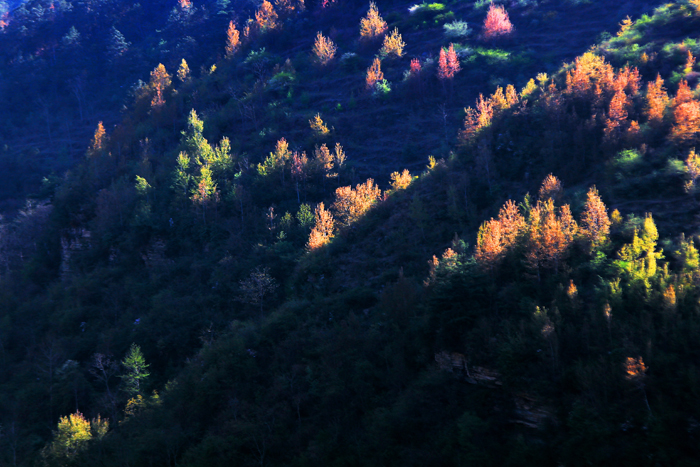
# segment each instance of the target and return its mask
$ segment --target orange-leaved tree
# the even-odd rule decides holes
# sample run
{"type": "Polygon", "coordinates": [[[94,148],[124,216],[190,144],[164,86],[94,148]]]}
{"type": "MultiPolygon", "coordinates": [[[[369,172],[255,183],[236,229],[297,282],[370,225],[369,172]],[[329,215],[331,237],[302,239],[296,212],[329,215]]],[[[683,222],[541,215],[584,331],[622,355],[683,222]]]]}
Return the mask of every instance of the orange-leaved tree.
{"type": "Polygon", "coordinates": [[[159,64],[151,73],[150,76],[149,89],[152,91],[153,95],[151,102],[151,107],[156,108],[162,107],[165,103],[164,96],[163,96],[165,89],[171,85],[171,78],[163,64],[159,64]]]}
{"type": "Polygon", "coordinates": [[[367,69],[366,78],[366,87],[369,91],[375,89],[377,83],[382,81],[385,78],[381,69],[381,62],[379,58],[375,57],[371,66],[367,69]]]}
{"type": "Polygon", "coordinates": [[[259,30],[263,32],[270,30],[275,29],[279,26],[278,21],[278,16],[272,4],[267,0],[263,0],[262,4],[255,14],[255,18],[256,24],[259,30]]]}
{"type": "Polygon", "coordinates": [[[314,45],[312,50],[318,61],[321,65],[327,65],[334,57],[337,49],[336,45],[332,41],[332,40],[322,35],[322,33],[318,31],[314,45]]]}
{"type": "Polygon", "coordinates": [[[548,199],[553,199],[556,203],[562,194],[562,186],[561,182],[557,177],[550,173],[544,180],[541,186],[539,191],[538,196],[540,200],[545,201],[548,199]]]}
{"type": "Polygon", "coordinates": [[[386,21],[384,21],[380,15],[374,2],[370,2],[368,13],[360,22],[360,34],[363,39],[373,39],[385,33],[388,28],[386,21]]]}
{"type": "Polygon", "coordinates": [[[100,154],[104,151],[106,142],[106,132],[102,121],[100,121],[96,129],[92,140],[87,152],[88,157],[93,157],[100,154]]]}
{"type": "Polygon", "coordinates": [[[513,32],[514,28],[505,9],[502,5],[498,5],[491,3],[491,4],[486,17],[484,21],[482,33],[483,37],[488,40],[509,35],[513,32]]]}
{"type": "Polygon", "coordinates": [[[664,81],[658,73],[656,80],[648,83],[646,97],[646,107],[647,117],[650,124],[657,126],[661,124],[663,120],[664,114],[670,100],[665,88],[664,87],[664,81]]]}
{"type": "Polygon", "coordinates": [[[240,34],[236,27],[235,23],[232,21],[230,21],[227,31],[226,49],[226,56],[230,58],[236,53],[240,46],[240,34]]]}
{"type": "Polygon", "coordinates": [[[696,141],[700,133],[700,102],[694,99],[691,91],[686,81],[682,80],[679,85],[679,88],[673,102],[673,115],[674,125],[671,130],[669,137],[672,142],[676,144],[689,144],[696,141]]]}
{"type": "Polygon", "coordinates": [[[316,207],[315,214],[315,223],[313,228],[312,228],[307,246],[308,250],[312,251],[317,249],[328,243],[333,238],[334,222],[332,214],[326,210],[323,203],[321,203],[316,207]]]}
{"type": "Polygon", "coordinates": [[[603,202],[595,186],[590,188],[587,194],[587,198],[583,212],[581,216],[581,231],[590,243],[591,247],[595,248],[604,242],[609,234],[611,222],[608,216],[607,208],[603,202]]]}
{"type": "Polygon", "coordinates": [[[342,225],[348,226],[359,219],[363,215],[381,198],[381,191],[374,183],[374,179],[369,179],[363,184],[357,184],[354,190],[349,186],[337,188],[335,194],[336,198],[332,206],[337,218],[342,225]]]}

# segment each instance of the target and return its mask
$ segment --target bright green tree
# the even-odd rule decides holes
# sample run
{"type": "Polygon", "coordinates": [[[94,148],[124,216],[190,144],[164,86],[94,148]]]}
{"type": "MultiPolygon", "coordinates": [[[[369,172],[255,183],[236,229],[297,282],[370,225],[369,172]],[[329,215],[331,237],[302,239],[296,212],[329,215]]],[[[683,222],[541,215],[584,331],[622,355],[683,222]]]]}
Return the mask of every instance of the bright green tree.
{"type": "Polygon", "coordinates": [[[130,396],[134,396],[141,393],[142,384],[150,374],[148,371],[149,366],[146,362],[140,347],[133,342],[129,351],[122,363],[125,370],[125,374],[121,376],[123,382],[125,387],[125,391],[130,396]]]}

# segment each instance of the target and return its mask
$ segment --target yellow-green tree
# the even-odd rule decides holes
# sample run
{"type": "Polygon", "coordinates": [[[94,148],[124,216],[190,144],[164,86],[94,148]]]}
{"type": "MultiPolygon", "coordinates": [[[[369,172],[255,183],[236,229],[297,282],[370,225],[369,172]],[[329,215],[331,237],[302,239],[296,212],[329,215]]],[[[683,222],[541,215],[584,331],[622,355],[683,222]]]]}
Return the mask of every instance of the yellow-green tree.
{"type": "Polygon", "coordinates": [[[89,441],[93,438],[90,423],[80,412],[78,412],[60,418],[57,429],[54,433],[52,442],[43,449],[43,456],[56,462],[60,465],[68,465],[72,463],[81,451],[85,450],[88,446],[89,441]]]}

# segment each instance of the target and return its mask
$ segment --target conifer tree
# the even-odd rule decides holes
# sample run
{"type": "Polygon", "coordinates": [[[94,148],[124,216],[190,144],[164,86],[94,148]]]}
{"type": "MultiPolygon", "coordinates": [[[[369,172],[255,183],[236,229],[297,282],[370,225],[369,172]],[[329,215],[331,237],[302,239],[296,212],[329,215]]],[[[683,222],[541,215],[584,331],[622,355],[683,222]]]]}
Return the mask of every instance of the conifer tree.
{"type": "Polygon", "coordinates": [[[581,230],[590,243],[592,248],[597,247],[606,240],[610,230],[611,223],[607,212],[607,208],[602,201],[596,187],[591,187],[587,194],[587,200],[585,204],[584,211],[581,216],[581,230]]]}
{"type": "Polygon", "coordinates": [[[489,40],[509,35],[513,30],[513,26],[509,19],[508,14],[503,6],[491,3],[483,25],[482,34],[485,39],[489,40]]]}
{"type": "Polygon", "coordinates": [[[258,29],[262,32],[275,29],[279,26],[278,21],[278,16],[272,4],[267,0],[263,0],[262,4],[255,14],[255,19],[258,29]]]}
{"type": "Polygon", "coordinates": [[[406,44],[404,43],[400,34],[399,33],[396,27],[390,34],[385,36],[382,48],[381,47],[380,52],[381,56],[394,55],[397,57],[403,57],[403,50],[406,44]]]}
{"type": "Polygon", "coordinates": [[[88,150],[87,155],[90,158],[100,154],[104,151],[106,144],[106,132],[102,121],[99,121],[92,140],[88,150]]]}
{"type": "Polygon", "coordinates": [[[316,38],[313,48],[313,52],[316,58],[320,64],[325,66],[332,61],[335,56],[337,48],[335,44],[328,38],[323,36],[321,32],[318,32],[316,38]]]}
{"type": "Polygon", "coordinates": [[[388,28],[387,24],[379,14],[375,3],[371,1],[366,17],[362,18],[360,24],[360,34],[363,39],[373,39],[385,33],[388,28]]]}
{"type": "Polygon", "coordinates": [[[366,78],[366,89],[371,90],[375,89],[377,83],[382,81],[384,79],[384,75],[381,69],[381,62],[379,58],[375,57],[371,66],[367,69],[366,78]]]}
{"type": "Polygon", "coordinates": [[[171,84],[171,78],[163,64],[159,64],[151,73],[151,78],[149,84],[149,88],[153,94],[153,97],[151,101],[151,108],[161,108],[165,103],[164,92],[171,84]]]}
{"type": "Polygon", "coordinates": [[[307,247],[310,252],[317,249],[328,243],[334,237],[334,220],[332,214],[324,208],[324,204],[320,203],[316,208],[315,213],[315,224],[311,231],[307,247]]]}
{"type": "Polygon", "coordinates": [[[662,122],[665,112],[670,100],[665,88],[663,87],[664,81],[658,73],[656,80],[648,83],[646,97],[646,108],[648,120],[651,124],[658,125],[662,122]]]}
{"type": "Polygon", "coordinates": [[[149,366],[146,362],[140,347],[133,342],[128,353],[122,363],[125,373],[121,376],[124,386],[124,391],[131,397],[141,394],[144,382],[151,375],[148,371],[149,366]]]}
{"type": "Polygon", "coordinates": [[[226,57],[230,58],[237,52],[240,46],[240,34],[236,27],[235,23],[232,21],[230,21],[227,31],[226,49],[226,57]]]}
{"type": "Polygon", "coordinates": [[[190,79],[190,70],[188,65],[185,59],[182,59],[182,60],[177,72],[177,76],[179,80],[181,83],[185,83],[189,81],[190,79]]]}

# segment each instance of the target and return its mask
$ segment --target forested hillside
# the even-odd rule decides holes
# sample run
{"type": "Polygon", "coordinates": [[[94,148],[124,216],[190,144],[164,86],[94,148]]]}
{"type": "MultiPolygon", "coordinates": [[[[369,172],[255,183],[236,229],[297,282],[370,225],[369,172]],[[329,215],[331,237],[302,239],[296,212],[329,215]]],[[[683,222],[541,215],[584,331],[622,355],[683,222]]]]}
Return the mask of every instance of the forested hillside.
{"type": "Polygon", "coordinates": [[[278,0],[272,3],[170,1],[136,4],[114,0],[65,2],[30,1],[4,15],[0,33],[3,194],[7,216],[0,227],[0,465],[616,465],[696,465],[699,458],[700,255],[697,250],[700,116],[699,2],[548,1],[409,3],[278,0]]]}

